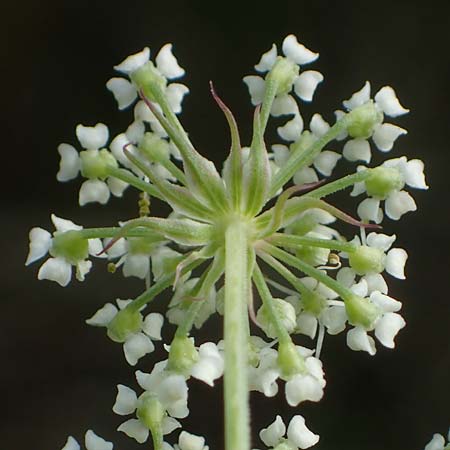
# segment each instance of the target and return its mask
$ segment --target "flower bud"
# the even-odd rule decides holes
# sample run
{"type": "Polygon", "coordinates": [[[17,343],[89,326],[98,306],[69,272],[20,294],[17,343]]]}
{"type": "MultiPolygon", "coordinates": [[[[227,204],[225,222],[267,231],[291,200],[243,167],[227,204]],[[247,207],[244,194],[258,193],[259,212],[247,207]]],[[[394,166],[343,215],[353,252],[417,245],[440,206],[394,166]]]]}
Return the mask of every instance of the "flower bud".
{"type": "Polygon", "coordinates": [[[117,313],[108,325],[107,328],[107,333],[110,338],[115,342],[121,343],[125,342],[127,338],[133,334],[137,333],[141,330],[143,321],[142,316],[139,312],[125,308],[117,313]]]}
{"type": "Polygon", "coordinates": [[[353,325],[362,327],[366,330],[370,330],[373,329],[375,321],[377,320],[380,314],[379,308],[368,299],[353,294],[346,299],[345,300],[345,307],[349,323],[353,325]]]}
{"type": "Polygon", "coordinates": [[[184,337],[175,337],[170,346],[168,365],[168,370],[170,370],[185,375],[189,375],[191,366],[198,360],[198,353],[196,349],[192,338],[184,337]]]}
{"type": "Polygon", "coordinates": [[[384,270],[385,266],[384,264],[386,256],[382,250],[378,248],[366,246],[360,246],[353,252],[349,253],[349,263],[353,270],[359,275],[363,275],[376,273],[380,273],[384,270]]]}
{"type": "MultiPolygon", "coordinates": [[[[294,307],[288,302],[278,298],[273,298],[273,305],[284,327],[288,333],[292,333],[296,326],[296,316],[294,307]]],[[[276,332],[276,328],[273,322],[272,317],[265,305],[264,305],[257,311],[257,320],[268,337],[275,338],[279,337],[276,332]]]]}
{"type": "Polygon", "coordinates": [[[161,426],[162,421],[164,417],[165,410],[155,394],[148,391],[146,391],[139,397],[137,405],[136,414],[140,421],[151,430],[156,427],[161,426]]]}
{"type": "Polygon", "coordinates": [[[88,240],[82,237],[79,232],[75,230],[63,232],[58,232],[54,235],[49,253],[55,257],[64,257],[70,264],[75,265],[89,256],[89,251],[88,240]]]}
{"type": "Polygon", "coordinates": [[[305,363],[303,358],[298,351],[295,345],[291,342],[284,342],[279,344],[278,351],[278,356],[277,363],[281,371],[284,378],[288,378],[294,375],[305,372],[306,368],[305,363]]]}
{"type": "Polygon", "coordinates": [[[299,68],[297,64],[286,58],[278,57],[276,62],[267,76],[267,80],[272,80],[277,83],[277,88],[276,95],[283,95],[289,93],[292,89],[294,81],[299,74],[299,68]]]}
{"type": "Polygon", "coordinates": [[[347,116],[348,123],[347,128],[348,134],[353,138],[361,138],[366,139],[372,136],[375,127],[383,122],[383,114],[375,105],[373,101],[369,101],[349,112],[347,116]]]}
{"type": "Polygon", "coordinates": [[[169,145],[167,141],[161,138],[157,135],[153,133],[147,132],[144,136],[139,145],[139,150],[143,152],[151,161],[155,162],[159,162],[166,161],[170,159],[170,154],[169,145]]]}
{"type": "Polygon", "coordinates": [[[130,74],[130,77],[137,87],[138,91],[142,90],[146,96],[152,101],[158,101],[154,94],[157,90],[164,91],[166,87],[167,81],[165,77],[161,74],[151,61],[148,61],[147,63],[140,67],[135,71],[130,74]]]}
{"type": "Polygon", "coordinates": [[[369,177],[365,181],[366,190],[369,195],[377,198],[384,199],[392,192],[401,190],[404,185],[404,181],[403,177],[398,169],[383,167],[378,167],[371,170],[369,177]]]}
{"type": "Polygon", "coordinates": [[[109,175],[107,171],[107,167],[110,166],[117,167],[118,165],[116,159],[107,149],[103,149],[99,151],[95,150],[89,150],[80,152],[81,166],[81,174],[86,178],[94,178],[105,179],[109,175]]]}

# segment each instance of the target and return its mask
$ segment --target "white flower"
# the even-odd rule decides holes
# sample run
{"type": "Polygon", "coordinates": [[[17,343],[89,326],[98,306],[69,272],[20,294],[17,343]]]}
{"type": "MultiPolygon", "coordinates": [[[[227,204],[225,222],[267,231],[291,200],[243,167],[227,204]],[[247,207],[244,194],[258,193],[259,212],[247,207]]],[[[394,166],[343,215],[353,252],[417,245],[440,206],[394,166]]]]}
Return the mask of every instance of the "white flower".
{"type": "MultiPolygon", "coordinates": [[[[385,200],[384,207],[386,215],[393,220],[399,220],[406,213],[417,209],[416,203],[411,195],[402,189],[405,185],[417,189],[428,189],[425,179],[424,172],[424,165],[421,160],[415,159],[408,161],[406,157],[401,157],[385,161],[377,170],[385,168],[392,171],[393,176],[399,177],[399,185],[392,187],[386,195],[378,195],[369,191],[370,197],[362,201],[358,207],[358,214],[362,220],[373,221],[377,223],[381,223],[383,216],[383,212],[380,207],[380,201],[385,200]]],[[[355,183],[351,196],[356,196],[368,190],[366,182],[355,183]]],[[[358,171],[365,170],[365,167],[359,166],[358,171]]]]}
{"type": "Polygon", "coordinates": [[[33,228],[29,234],[30,241],[29,252],[25,265],[28,265],[43,257],[48,253],[52,256],[46,260],[41,267],[38,273],[38,280],[47,279],[53,281],[64,287],[70,282],[72,275],[72,266],[76,267],[76,278],[80,281],[84,281],[85,275],[91,270],[92,262],[86,259],[90,255],[97,257],[102,248],[100,239],[86,239],[82,238],[77,235],[65,234],[65,232],[82,230],[83,227],[75,224],[69,220],[60,218],[52,214],[51,219],[56,229],[52,236],[48,231],[38,227],[33,228]]]}
{"type": "MultiPolygon", "coordinates": [[[[397,98],[394,90],[389,86],[384,86],[374,96],[374,105],[378,111],[390,117],[396,117],[410,112],[401,106],[397,98]]],[[[407,133],[405,129],[389,123],[381,123],[374,126],[372,134],[372,138],[376,146],[380,151],[387,152],[391,150],[395,142],[398,137],[407,133]]],[[[362,138],[355,138],[348,141],[345,145],[343,151],[343,156],[350,161],[356,161],[360,160],[368,163],[371,159],[371,151],[370,146],[367,140],[362,138]]],[[[343,102],[347,110],[352,110],[369,102],[371,93],[370,83],[367,81],[361,90],[354,93],[350,99],[343,102]]]]}
{"type": "MultiPolygon", "coordinates": [[[[117,385],[118,392],[115,403],[112,408],[115,413],[123,416],[133,414],[138,409],[140,400],[133,389],[123,385],[117,385]]],[[[134,438],[138,443],[143,443],[148,439],[149,433],[149,428],[140,419],[136,418],[137,419],[129,419],[121,424],[118,428],[118,431],[122,431],[128,436],[134,438]]],[[[166,415],[165,415],[161,423],[163,435],[170,433],[182,425],[175,419],[166,415]]],[[[141,395],[145,397],[145,392],[141,395]]]]}
{"type": "MultiPolygon", "coordinates": [[[[141,331],[128,335],[125,339],[123,346],[125,357],[128,363],[133,366],[137,364],[138,360],[147,354],[153,352],[155,348],[152,340],[161,340],[161,330],[164,319],[162,315],[158,313],[150,313],[143,319],[141,331]]],[[[111,303],[107,303],[94,314],[91,318],[86,320],[86,323],[92,326],[107,327],[114,318],[118,314],[119,310],[123,310],[132,300],[117,300],[118,308],[111,303]]]]}
{"type": "Polygon", "coordinates": [[[80,124],[76,127],[76,135],[81,145],[85,150],[80,153],[72,146],[64,143],[59,145],[58,150],[61,157],[60,163],[60,167],[57,177],[58,181],[67,181],[76,178],[79,172],[87,179],[81,186],[79,194],[79,204],[82,206],[91,202],[97,202],[103,204],[107,203],[111,193],[117,197],[121,197],[128,184],[116,178],[107,176],[107,164],[115,165],[117,164],[114,156],[107,150],[103,148],[107,143],[109,134],[108,129],[104,124],[99,123],[92,127],[87,127],[80,124]]]}
{"type": "MultiPolygon", "coordinates": [[[[444,438],[441,434],[435,433],[432,438],[430,442],[426,445],[424,450],[446,450],[447,447],[444,448],[445,444],[445,440],[444,438]]],[[[448,441],[450,441],[450,429],[449,432],[448,441]]]]}
{"type": "MultiPolygon", "coordinates": [[[[113,77],[106,84],[107,88],[112,92],[117,102],[120,109],[124,109],[131,105],[137,98],[137,89],[133,82],[127,79],[118,77],[113,77]]],[[[161,48],[155,59],[156,63],[156,68],[166,79],[170,80],[182,77],[185,73],[184,69],[180,67],[175,57],[172,52],[172,44],[168,43],[161,48]]],[[[122,72],[128,75],[137,70],[148,62],[150,58],[150,51],[147,46],[142,52],[129,56],[120,64],[114,67],[117,71],[122,72]]],[[[181,113],[181,105],[183,98],[189,91],[186,86],[178,83],[172,83],[167,86],[166,93],[169,103],[176,114],[181,113]]]]}
{"type": "MultiPolygon", "coordinates": [[[[287,431],[287,443],[288,448],[306,449],[315,445],[319,440],[319,436],[311,432],[306,426],[304,418],[300,415],[295,415],[290,422],[287,431]]],[[[274,449],[279,444],[285,441],[284,436],[286,432],[286,427],[281,417],[278,414],[275,420],[269,427],[262,430],[259,435],[264,444],[274,449]]]]}
{"type": "Polygon", "coordinates": [[[203,437],[192,434],[185,431],[182,431],[179,436],[178,443],[174,447],[175,450],[209,450],[209,446],[205,445],[205,440],[203,437]]]}
{"type": "MultiPolygon", "coordinates": [[[[88,430],[85,435],[85,444],[86,450],[113,450],[113,445],[111,442],[107,441],[95,434],[92,430],[88,430]]],[[[80,450],[80,446],[76,440],[71,436],[69,436],[65,445],[61,450],[80,450]]]]}

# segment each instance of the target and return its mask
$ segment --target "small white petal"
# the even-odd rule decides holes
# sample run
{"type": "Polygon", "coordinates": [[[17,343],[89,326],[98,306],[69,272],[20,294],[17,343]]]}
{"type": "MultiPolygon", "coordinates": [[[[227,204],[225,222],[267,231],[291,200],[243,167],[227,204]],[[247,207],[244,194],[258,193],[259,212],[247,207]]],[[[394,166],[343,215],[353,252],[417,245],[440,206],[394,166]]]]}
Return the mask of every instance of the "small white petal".
{"type": "Polygon", "coordinates": [[[281,96],[278,96],[274,99],[271,110],[271,115],[277,117],[284,115],[298,114],[298,106],[295,100],[291,95],[286,94],[281,96]]]}
{"type": "Polygon", "coordinates": [[[398,334],[399,330],[403,328],[406,324],[405,320],[399,314],[393,313],[385,313],[377,323],[375,329],[375,335],[382,345],[388,348],[395,348],[394,338],[398,334]]]}
{"type": "Polygon", "coordinates": [[[308,374],[304,375],[296,375],[286,382],[285,388],[286,400],[290,406],[297,406],[300,402],[307,401],[311,401],[318,402],[323,396],[323,388],[322,383],[313,376],[308,374]]]}
{"type": "Polygon", "coordinates": [[[41,267],[38,273],[38,279],[41,280],[45,279],[57,282],[60,286],[64,287],[67,286],[70,281],[72,273],[72,269],[70,264],[62,258],[49,258],[41,267]]]}
{"type": "Polygon", "coordinates": [[[317,329],[317,318],[313,315],[309,313],[303,312],[297,316],[297,329],[303,334],[309,336],[312,340],[315,337],[317,329]]]}
{"type": "Polygon", "coordinates": [[[129,56],[119,64],[113,67],[116,70],[125,73],[130,73],[138,69],[148,61],[150,57],[150,49],[146,46],[142,51],[135,54],[129,56]]]}
{"type": "Polygon", "coordinates": [[[421,160],[415,159],[407,162],[405,166],[404,170],[402,170],[402,174],[404,175],[406,184],[411,187],[419,189],[428,189],[425,179],[424,170],[424,164],[421,160]]]}
{"type": "Polygon", "coordinates": [[[400,220],[401,216],[410,211],[416,211],[417,207],[415,202],[413,198],[405,191],[399,191],[397,192],[392,192],[386,200],[385,203],[385,210],[388,217],[394,220],[400,220]]]}
{"type": "Polygon", "coordinates": [[[372,221],[379,224],[382,220],[383,216],[381,208],[379,207],[380,201],[376,199],[368,198],[360,203],[357,209],[357,213],[362,220],[372,221]]]}
{"type": "Polygon", "coordinates": [[[92,266],[92,262],[88,260],[83,260],[76,263],[76,277],[78,281],[84,281],[85,279],[85,275],[91,270],[92,266]]]}
{"type": "Polygon", "coordinates": [[[290,442],[291,442],[297,447],[301,449],[306,449],[311,447],[315,445],[319,441],[320,437],[312,432],[306,427],[304,418],[300,415],[297,415],[292,418],[288,427],[287,435],[290,442]]]}
{"type": "Polygon", "coordinates": [[[373,133],[372,138],[375,144],[380,151],[386,152],[390,151],[393,147],[394,143],[398,137],[402,135],[407,134],[407,130],[392,124],[388,123],[383,123],[375,128],[373,133]]]}
{"type": "MultiPolygon", "coordinates": [[[[341,141],[347,138],[348,134],[345,128],[339,135],[337,135],[335,139],[338,141],[341,141]]],[[[334,113],[336,118],[336,122],[343,118],[345,115],[344,111],[339,110],[335,110],[334,113]]]]}
{"type": "Polygon", "coordinates": [[[396,117],[405,114],[409,112],[409,110],[402,107],[392,87],[388,86],[385,86],[379,90],[375,96],[374,99],[376,103],[381,109],[385,114],[391,117],[396,117]]]}
{"type": "Polygon", "coordinates": [[[148,255],[136,254],[137,255],[128,254],[123,267],[123,273],[125,277],[133,276],[137,277],[141,279],[145,279],[145,278],[148,273],[150,269],[150,263],[148,255]]]}
{"type": "Polygon", "coordinates": [[[80,450],[80,446],[76,440],[71,436],[69,436],[66,443],[62,449],[60,450],[80,450]]]}
{"type": "Polygon", "coordinates": [[[114,97],[118,104],[119,109],[122,110],[126,108],[132,104],[136,100],[137,96],[137,92],[135,86],[129,81],[123,78],[119,78],[115,77],[110,79],[106,84],[107,89],[112,93],[114,97]]]}
{"type": "Polygon", "coordinates": [[[178,445],[180,450],[201,450],[205,449],[205,440],[203,437],[192,434],[185,431],[182,431],[179,436],[178,445]]]}
{"type": "Polygon", "coordinates": [[[304,167],[296,172],[293,177],[293,182],[297,185],[301,185],[309,183],[317,182],[319,179],[315,170],[309,167],[304,167]]]}
{"type": "Polygon", "coordinates": [[[310,129],[313,134],[317,137],[321,137],[322,136],[329,130],[330,126],[323,118],[320,114],[316,113],[317,114],[314,114],[310,122],[310,129]]]}
{"type": "Polygon", "coordinates": [[[345,267],[341,269],[340,269],[338,273],[337,274],[336,279],[339,283],[348,288],[354,284],[355,282],[356,275],[354,271],[354,270],[349,267],[345,267]]]}
{"type": "Polygon", "coordinates": [[[179,114],[182,110],[181,104],[185,95],[189,93],[189,88],[183,84],[177,83],[172,83],[167,86],[166,93],[167,98],[170,106],[175,114],[179,114]]]}
{"type": "Polygon", "coordinates": [[[331,335],[335,335],[338,334],[344,330],[346,326],[347,318],[346,311],[344,305],[342,306],[332,306],[324,310],[321,314],[320,318],[323,324],[327,328],[327,332],[331,335]]]}
{"type": "MultiPolygon", "coordinates": [[[[121,238],[113,244],[106,252],[108,256],[108,257],[112,259],[117,258],[125,254],[128,250],[128,246],[127,242],[125,238],[121,238]]],[[[104,239],[103,243],[103,247],[107,247],[107,245],[111,242],[112,238],[110,239],[106,238],[108,239],[104,239]]]]}
{"type": "Polygon", "coordinates": [[[386,251],[390,248],[396,239],[396,235],[389,236],[382,233],[378,233],[372,232],[367,235],[366,240],[367,245],[371,247],[377,248],[381,250],[386,251]]]}
{"type": "Polygon", "coordinates": [[[72,230],[80,230],[84,227],[78,225],[67,219],[60,218],[53,214],[52,213],[51,218],[51,219],[57,231],[64,232],[72,230]]]}
{"type": "Polygon", "coordinates": [[[175,57],[172,52],[172,44],[168,43],[163,46],[160,50],[158,54],[155,59],[158,70],[167,78],[170,79],[178,78],[184,75],[185,73],[184,69],[180,67],[175,57]]]}
{"type": "Polygon", "coordinates": [[[278,392],[278,387],[277,380],[279,376],[279,371],[276,369],[269,369],[263,371],[259,376],[258,381],[259,387],[262,393],[267,397],[271,397],[275,396],[278,392]]]}
{"type": "Polygon", "coordinates": [[[396,312],[400,310],[402,306],[401,302],[393,298],[383,294],[377,291],[373,291],[370,296],[370,301],[380,308],[384,313],[391,312],[396,312]]]}
{"type": "Polygon", "coordinates": [[[371,293],[375,291],[379,291],[383,294],[387,294],[388,292],[388,287],[386,282],[381,274],[369,274],[364,276],[365,281],[366,280],[368,287],[368,291],[371,293]]]}
{"type": "Polygon", "coordinates": [[[130,124],[126,130],[127,131],[125,133],[130,142],[139,143],[143,137],[146,131],[145,125],[144,125],[143,121],[137,120],[136,120],[130,124]]]}
{"type": "Polygon", "coordinates": [[[128,363],[133,366],[137,364],[138,360],[145,355],[154,351],[155,348],[153,343],[148,337],[141,333],[137,333],[128,338],[123,345],[125,357],[128,363]]]}
{"type": "Polygon", "coordinates": [[[275,421],[266,428],[261,430],[259,434],[260,439],[263,441],[266,446],[271,447],[276,447],[285,434],[286,432],[286,427],[281,417],[282,416],[277,415],[275,421]]]}
{"type": "Polygon", "coordinates": [[[399,279],[405,279],[404,268],[408,257],[407,253],[404,249],[398,248],[394,248],[389,251],[386,258],[385,263],[385,267],[387,272],[391,275],[399,279]]]}
{"type": "Polygon", "coordinates": [[[370,100],[370,93],[371,89],[370,84],[367,80],[362,89],[354,93],[349,100],[343,101],[343,106],[349,110],[352,110],[359,106],[363,105],[370,100]]]}
{"type": "Polygon", "coordinates": [[[371,336],[368,336],[367,332],[363,329],[359,327],[356,327],[348,331],[346,340],[349,348],[355,351],[365,351],[373,356],[376,353],[375,342],[371,336]]]}
{"type": "Polygon", "coordinates": [[[105,146],[107,142],[109,136],[109,132],[107,126],[101,123],[97,123],[94,127],[84,126],[80,124],[76,126],[76,134],[79,141],[83,148],[90,150],[97,150],[100,148],[105,146]]]}
{"type": "Polygon", "coordinates": [[[118,393],[116,397],[116,400],[112,408],[113,412],[119,415],[127,415],[132,413],[136,410],[137,404],[137,395],[133,390],[126,386],[118,384],[120,385],[117,385],[118,393]]]}
{"type": "MultiPolygon", "coordinates": [[[[130,161],[125,155],[123,150],[125,145],[130,144],[130,140],[125,133],[121,133],[112,140],[110,144],[110,149],[115,158],[125,167],[130,167],[131,165],[130,161]]],[[[128,145],[127,149],[134,153],[132,150],[134,146],[128,145]]]]}
{"type": "Polygon", "coordinates": [[[123,181],[113,177],[108,177],[107,182],[108,187],[112,194],[117,197],[122,197],[125,190],[129,185],[129,184],[123,181]]]}
{"type": "Polygon", "coordinates": [[[111,450],[113,449],[113,445],[112,443],[107,441],[95,434],[92,430],[88,430],[85,435],[85,442],[86,450],[111,450]]]}
{"type": "Polygon", "coordinates": [[[263,54],[258,64],[254,66],[257,71],[260,72],[266,72],[270,70],[274,64],[276,60],[277,56],[277,48],[275,44],[273,44],[270,50],[263,54]]]}
{"type": "Polygon", "coordinates": [[[78,151],[72,146],[68,144],[63,143],[59,145],[57,150],[61,157],[59,168],[59,170],[56,176],[58,181],[63,182],[76,178],[79,172],[80,168],[80,160],[78,151]]]}
{"type": "Polygon", "coordinates": [[[98,310],[92,317],[86,320],[86,324],[93,326],[100,326],[104,327],[108,325],[115,316],[117,314],[118,310],[114,305],[110,303],[106,303],[103,307],[98,310]]]}
{"type": "Polygon", "coordinates": [[[254,106],[261,104],[263,100],[265,92],[265,82],[263,78],[259,76],[249,75],[251,76],[246,76],[242,79],[247,86],[251,97],[251,101],[254,106]]]}
{"type": "Polygon", "coordinates": [[[298,42],[296,37],[292,34],[286,37],[283,42],[282,46],[282,50],[285,56],[297,64],[301,65],[310,63],[314,61],[319,57],[319,53],[315,53],[308,49],[303,45],[298,42]]]}
{"type": "Polygon", "coordinates": [[[318,172],[325,176],[330,176],[338,161],[341,157],[341,155],[337,153],[332,151],[325,150],[321,152],[315,159],[313,163],[314,167],[316,168],[318,172]]]}
{"type": "Polygon", "coordinates": [[[309,70],[301,73],[296,79],[294,83],[294,91],[302,100],[307,101],[312,101],[314,93],[319,83],[323,81],[324,77],[321,73],[317,71],[309,70]]]}
{"type": "Polygon", "coordinates": [[[163,314],[155,313],[149,313],[145,318],[142,325],[142,329],[151,339],[156,340],[161,340],[161,330],[163,325],[164,319],[163,314]]]}
{"type": "Polygon", "coordinates": [[[303,130],[304,125],[303,120],[300,114],[295,114],[293,118],[287,122],[284,125],[277,128],[277,132],[282,139],[286,141],[297,141],[300,137],[303,130]]]}
{"type": "Polygon", "coordinates": [[[199,361],[193,365],[191,369],[191,376],[205,382],[211,386],[214,386],[214,381],[222,376],[224,368],[224,363],[223,358],[215,344],[211,342],[203,343],[199,348],[199,361]]]}
{"type": "Polygon", "coordinates": [[[346,142],[343,149],[343,155],[347,160],[352,161],[363,161],[369,163],[371,159],[371,150],[369,142],[364,139],[358,138],[356,139],[352,139],[346,142]]]}
{"type": "Polygon", "coordinates": [[[188,389],[184,375],[173,375],[165,376],[159,385],[158,396],[160,401],[168,410],[170,415],[176,418],[183,418],[187,416],[189,410],[185,410],[186,416],[175,414],[171,410],[175,407],[178,411],[184,409],[178,406],[187,404],[188,389]]]}
{"type": "Polygon", "coordinates": [[[353,186],[353,188],[350,194],[353,197],[360,195],[365,192],[366,192],[366,187],[364,182],[356,182],[353,186]]]}
{"type": "Polygon", "coordinates": [[[121,424],[117,429],[118,431],[122,431],[128,436],[133,438],[139,443],[143,443],[147,441],[149,434],[149,429],[142,424],[139,419],[131,419],[121,424]]]}
{"type": "Polygon", "coordinates": [[[51,234],[47,231],[39,227],[35,227],[30,230],[29,235],[29,252],[26,260],[25,265],[29,265],[47,254],[51,246],[52,238],[51,234]]]}
{"type": "Polygon", "coordinates": [[[289,148],[285,145],[278,144],[274,144],[271,148],[273,153],[273,159],[275,163],[278,167],[282,167],[285,164],[289,157],[290,153],[289,148]]]}
{"type": "Polygon", "coordinates": [[[169,434],[176,429],[181,427],[181,425],[179,421],[169,416],[165,416],[162,421],[162,431],[163,435],[169,434]]]}
{"type": "Polygon", "coordinates": [[[85,204],[93,202],[97,202],[105,205],[108,201],[110,196],[110,191],[106,183],[98,179],[87,179],[81,186],[79,193],[79,202],[80,206],[84,206],[85,204]]]}
{"type": "Polygon", "coordinates": [[[368,288],[367,283],[363,277],[359,282],[352,285],[350,289],[353,293],[363,298],[367,296],[368,292],[368,288]]]}
{"type": "Polygon", "coordinates": [[[437,433],[435,435],[434,433],[432,440],[428,443],[424,449],[425,450],[444,450],[445,442],[444,437],[437,433]]]}

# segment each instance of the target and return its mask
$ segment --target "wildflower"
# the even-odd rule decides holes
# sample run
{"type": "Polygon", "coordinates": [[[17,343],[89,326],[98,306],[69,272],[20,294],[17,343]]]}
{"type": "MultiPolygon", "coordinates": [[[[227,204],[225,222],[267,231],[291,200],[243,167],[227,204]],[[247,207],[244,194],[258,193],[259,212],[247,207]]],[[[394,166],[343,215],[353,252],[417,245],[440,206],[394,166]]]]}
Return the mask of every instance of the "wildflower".
{"type": "MultiPolygon", "coordinates": [[[[95,434],[92,430],[88,430],[85,435],[85,444],[86,450],[113,450],[113,445],[111,442],[107,441],[95,434]]],[[[71,436],[69,436],[65,445],[61,450],[80,450],[80,446],[78,442],[71,436]]]]}

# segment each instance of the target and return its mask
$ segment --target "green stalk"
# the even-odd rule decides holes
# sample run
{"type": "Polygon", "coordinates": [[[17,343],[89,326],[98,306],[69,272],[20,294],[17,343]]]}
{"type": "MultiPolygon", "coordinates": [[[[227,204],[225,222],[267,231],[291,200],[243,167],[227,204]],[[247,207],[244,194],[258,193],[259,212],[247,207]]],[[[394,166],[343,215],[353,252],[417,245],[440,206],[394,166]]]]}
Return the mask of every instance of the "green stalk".
{"type": "Polygon", "coordinates": [[[276,233],[265,240],[278,246],[280,246],[296,248],[304,246],[309,246],[323,248],[340,251],[349,252],[353,252],[359,247],[350,242],[334,240],[335,239],[323,239],[304,236],[290,235],[282,233],[276,233]]]}
{"type": "MultiPolygon", "coordinates": [[[[79,231],[80,236],[86,239],[101,238],[114,238],[122,231],[122,227],[100,227],[98,228],[85,228],[79,231]]],[[[166,240],[160,236],[155,235],[154,231],[146,229],[133,229],[127,232],[123,237],[127,238],[136,237],[142,237],[146,238],[150,241],[155,242],[163,242],[166,240]]]]}
{"type": "Polygon", "coordinates": [[[225,417],[225,450],[250,450],[249,401],[248,381],[247,377],[248,353],[247,345],[248,337],[246,322],[247,313],[248,277],[247,233],[245,225],[237,221],[229,225],[225,233],[225,299],[224,322],[225,356],[224,387],[225,417]]]}

